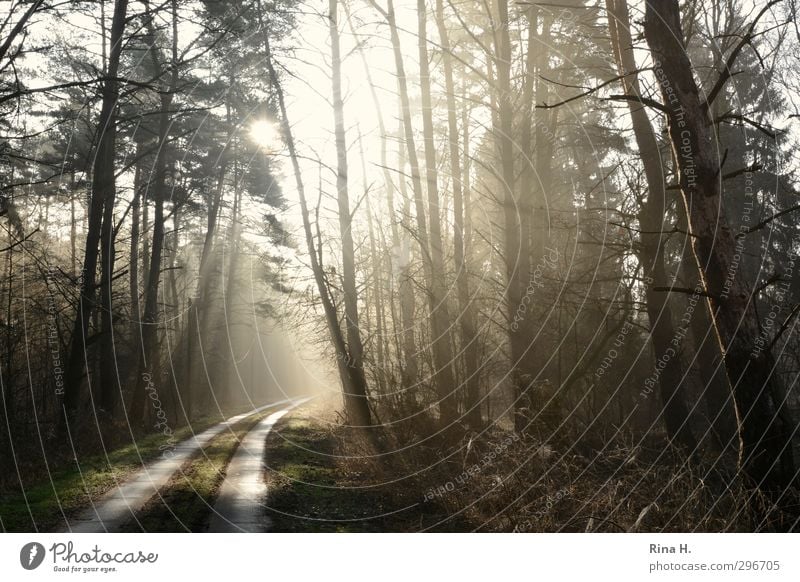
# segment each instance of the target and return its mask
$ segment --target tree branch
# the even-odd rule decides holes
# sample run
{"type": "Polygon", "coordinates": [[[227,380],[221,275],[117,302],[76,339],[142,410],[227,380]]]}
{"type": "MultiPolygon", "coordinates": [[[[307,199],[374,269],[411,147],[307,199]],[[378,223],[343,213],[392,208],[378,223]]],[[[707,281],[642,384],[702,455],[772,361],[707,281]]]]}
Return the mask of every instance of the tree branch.
{"type": "Polygon", "coordinates": [[[693,295],[698,295],[718,300],[720,300],[720,297],[702,290],[696,288],[692,289],[691,288],[673,287],[654,287],[653,290],[660,292],[670,292],[686,294],[693,295]]]}
{"type": "Polygon", "coordinates": [[[766,351],[771,351],[774,346],[785,331],[788,327],[791,321],[797,314],[800,310],[800,303],[795,305],[790,313],[784,321],[779,329],[776,333],[769,345],[766,351]]]}
{"type": "Polygon", "coordinates": [[[753,40],[755,28],[762,17],[770,8],[777,4],[781,0],[771,0],[758,14],[753,21],[745,34],[730,54],[717,81],[711,90],[702,106],[705,111],[707,111],[732,75],[732,69],[742,49],[753,40]]]}

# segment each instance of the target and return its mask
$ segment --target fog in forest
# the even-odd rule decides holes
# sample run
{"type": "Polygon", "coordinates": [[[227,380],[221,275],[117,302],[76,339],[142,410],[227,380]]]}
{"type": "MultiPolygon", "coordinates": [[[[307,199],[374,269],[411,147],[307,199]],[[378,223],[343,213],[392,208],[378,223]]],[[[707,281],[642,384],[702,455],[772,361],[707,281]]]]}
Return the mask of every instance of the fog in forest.
{"type": "Polygon", "coordinates": [[[561,0],[552,3],[450,0],[104,0],[99,2],[11,0],[0,5],[0,377],[3,413],[0,434],[0,523],[7,530],[228,531],[236,504],[261,508],[243,522],[278,531],[740,531],[797,531],[799,526],[800,310],[799,145],[800,38],[795,1],[561,0]],[[140,495],[125,516],[86,508],[111,498],[182,441],[193,451],[152,494],[140,495]],[[264,461],[247,499],[231,500],[238,449],[264,461]]]}

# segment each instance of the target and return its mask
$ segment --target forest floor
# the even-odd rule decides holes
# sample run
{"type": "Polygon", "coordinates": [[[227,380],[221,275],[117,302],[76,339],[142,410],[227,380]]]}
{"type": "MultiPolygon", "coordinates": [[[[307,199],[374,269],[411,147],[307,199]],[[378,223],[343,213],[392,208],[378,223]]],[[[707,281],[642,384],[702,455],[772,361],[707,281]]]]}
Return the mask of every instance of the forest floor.
{"type": "Polygon", "coordinates": [[[311,407],[305,406],[286,415],[267,437],[266,453],[268,492],[265,502],[267,530],[281,532],[411,532],[415,531],[550,532],[683,532],[754,531],[766,526],[754,523],[748,509],[748,494],[739,483],[730,483],[719,465],[701,461],[688,462],[673,454],[657,437],[634,445],[621,440],[597,447],[566,438],[557,442],[543,442],[534,435],[519,436],[495,424],[480,435],[465,433],[461,442],[448,444],[416,437],[397,427],[383,427],[383,450],[394,452],[380,455],[348,431],[322,401],[311,407]]]}
{"type": "MultiPolygon", "coordinates": [[[[410,532],[428,529],[450,516],[448,510],[438,503],[425,503],[422,497],[402,479],[382,480],[376,475],[363,472],[347,458],[347,442],[342,428],[331,414],[320,407],[305,406],[288,414],[278,422],[267,438],[266,454],[268,495],[266,501],[265,529],[276,532],[410,532]]],[[[458,519],[450,522],[447,531],[469,531],[473,526],[466,520],[458,519]]]]}

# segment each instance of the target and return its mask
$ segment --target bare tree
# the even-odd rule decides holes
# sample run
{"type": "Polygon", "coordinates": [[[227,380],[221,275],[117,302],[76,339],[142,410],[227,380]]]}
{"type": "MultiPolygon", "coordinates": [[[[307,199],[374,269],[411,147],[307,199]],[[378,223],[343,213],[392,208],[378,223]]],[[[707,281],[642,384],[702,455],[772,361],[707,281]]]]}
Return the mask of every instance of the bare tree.
{"type": "MultiPolygon", "coordinates": [[[[686,371],[680,354],[672,343],[676,337],[669,297],[662,289],[670,286],[665,266],[665,247],[664,218],[667,209],[666,186],[663,161],[657,139],[644,106],[639,102],[631,100],[628,104],[635,138],[647,183],[647,198],[642,202],[638,216],[640,231],[639,257],[645,277],[646,308],[650,326],[650,334],[656,360],[665,364],[658,380],[663,406],[663,416],[669,439],[693,454],[698,446],[691,429],[685,392],[682,387],[686,371]]],[[[625,93],[638,99],[642,97],[635,60],[626,0],[607,0],[606,4],[611,41],[617,68],[625,93]]]]}
{"type": "Polygon", "coordinates": [[[443,0],[436,0],[435,16],[441,45],[447,109],[450,176],[453,198],[454,227],[453,238],[454,260],[456,272],[456,285],[458,300],[463,365],[464,371],[465,419],[470,427],[477,430],[482,426],[480,403],[479,368],[477,344],[477,332],[473,307],[470,298],[468,264],[466,256],[465,231],[465,222],[470,220],[464,209],[464,185],[460,151],[461,136],[458,126],[452,51],[445,19],[444,4],[443,0]]]}
{"type": "Polygon", "coordinates": [[[360,395],[366,394],[365,386],[359,384],[359,378],[352,373],[351,363],[352,359],[339,323],[337,311],[330,293],[322,260],[321,250],[316,247],[309,212],[303,178],[283,91],[273,61],[268,29],[264,26],[263,9],[259,0],[258,5],[258,17],[263,36],[265,60],[269,75],[269,82],[276,95],[281,116],[280,123],[283,137],[286,143],[292,165],[298,196],[300,202],[304,233],[311,266],[334,350],[347,410],[351,424],[363,427],[370,425],[369,409],[365,398],[360,395]]]}
{"type": "Polygon", "coordinates": [[[341,73],[340,34],[338,28],[338,0],[329,0],[329,28],[331,40],[331,49],[333,110],[335,121],[335,138],[337,157],[337,195],[339,214],[339,230],[342,241],[343,289],[345,305],[345,324],[347,335],[348,359],[347,363],[352,381],[352,392],[344,394],[351,420],[365,426],[370,424],[370,413],[367,398],[367,381],[364,371],[363,346],[359,324],[358,299],[356,284],[355,255],[353,236],[353,217],[349,201],[347,149],[344,118],[344,106],[341,83],[341,73]]]}
{"type": "Polygon", "coordinates": [[[406,151],[411,171],[413,197],[416,215],[417,231],[416,235],[422,252],[430,323],[431,345],[433,353],[434,381],[439,400],[440,425],[444,428],[451,426],[457,416],[454,381],[452,370],[452,351],[449,341],[449,326],[441,259],[443,249],[441,239],[435,153],[432,138],[430,87],[428,67],[426,22],[427,12],[424,2],[418,1],[418,45],[420,57],[420,82],[422,89],[423,125],[426,161],[426,180],[428,191],[428,210],[430,214],[431,230],[429,234],[420,168],[414,135],[408,85],[393,1],[389,0],[385,10],[374,1],[369,2],[380,12],[389,25],[397,75],[406,151]]]}
{"type": "MultiPolygon", "coordinates": [[[[718,80],[705,100],[701,99],[686,50],[677,0],[647,3],[644,31],[653,56],[655,71],[661,90],[671,143],[687,214],[695,258],[703,278],[702,282],[716,333],[724,355],[726,369],[733,391],[739,425],[740,450],[739,465],[751,484],[777,500],[795,476],[791,445],[791,425],[780,413],[782,402],[778,400],[774,376],[774,360],[769,350],[756,350],[756,342],[761,332],[753,296],[754,288],[734,259],[741,234],[732,232],[722,196],[721,156],[714,146],[709,107],[730,76],[738,53],[750,37],[757,18],[742,42],[732,51],[718,80]]],[[[760,18],[775,2],[771,2],[758,13],[760,18]]]]}

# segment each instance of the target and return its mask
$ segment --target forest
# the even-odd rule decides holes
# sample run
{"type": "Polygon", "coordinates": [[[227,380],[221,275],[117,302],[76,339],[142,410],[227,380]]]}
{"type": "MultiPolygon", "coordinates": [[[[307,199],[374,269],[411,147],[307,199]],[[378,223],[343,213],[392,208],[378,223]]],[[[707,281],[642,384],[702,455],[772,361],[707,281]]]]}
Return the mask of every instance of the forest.
{"type": "Polygon", "coordinates": [[[3,0],[0,8],[0,531],[211,531],[800,532],[800,337],[796,327],[800,310],[800,126],[800,31],[797,0],[3,0]],[[157,467],[153,490],[118,509],[125,486],[157,467]],[[240,513],[248,494],[258,515],[240,513]]]}

